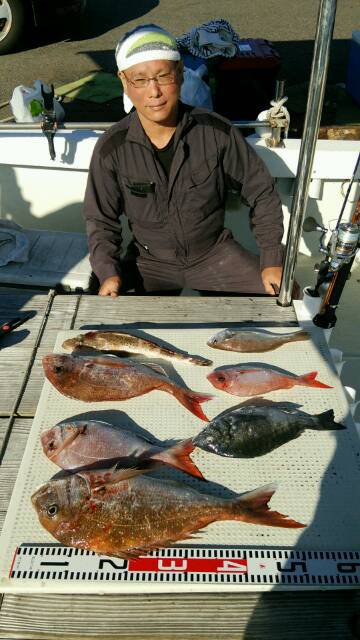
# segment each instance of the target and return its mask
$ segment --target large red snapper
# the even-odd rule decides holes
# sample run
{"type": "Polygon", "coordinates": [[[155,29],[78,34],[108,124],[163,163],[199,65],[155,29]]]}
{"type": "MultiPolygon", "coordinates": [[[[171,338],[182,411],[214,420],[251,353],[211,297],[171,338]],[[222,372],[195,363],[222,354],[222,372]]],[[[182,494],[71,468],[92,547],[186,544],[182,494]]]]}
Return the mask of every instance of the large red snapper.
{"type": "Polygon", "coordinates": [[[180,540],[186,539],[212,522],[223,520],[237,520],[248,523],[288,528],[300,528],[306,526],[278,512],[269,510],[268,503],[275,491],[274,485],[269,485],[230,499],[224,499],[208,494],[199,492],[185,484],[157,479],[142,475],[112,483],[99,484],[94,490],[86,472],[57,479],[53,479],[41,486],[32,496],[32,502],[43,527],[62,544],[92,550],[98,553],[126,558],[139,556],[156,548],[170,546],[180,540]]]}
{"type": "Polygon", "coordinates": [[[132,457],[143,460],[148,459],[156,460],[164,464],[172,466],[202,479],[204,477],[188,455],[195,449],[191,440],[182,441],[170,447],[155,445],[146,439],[135,434],[128,430],[105,422],[88,420],[74,420],[67,422],[62,422],[41,433],[40,437],[44,453],[49,459],[63,469],[73,469],[92,465],[97,462],[118,458],[132,457]]]}
{"type": "Polygon", "coordinates": [[[238,396],[253,396],[281,389],[290,389],[296,385],[309,387],[324,388],[333,388],[317,380],[316,381],[317,372],[312,372],[299,376],[292,374],[285,374],[269,368],[239,366],[213,370],[207,377],[213,386],[230,394],[238,396]]]}
{"type": "Polygon", "coordinates": [[[109,401],[120,401],[139,396],[156,389],[166,392],[172,395],[191,412],[204,421],[209,421],[199,405],[213,397],[209,394],[198,393],[178,386],[167,377],[155,371],[149,366],[128,362],[124,363],[115,357],[84,357],[76,355],[54,354],[45,355],[42,361],[45,374],[48,379],[59,392],[68,397],[88,402],[109,401]]]}

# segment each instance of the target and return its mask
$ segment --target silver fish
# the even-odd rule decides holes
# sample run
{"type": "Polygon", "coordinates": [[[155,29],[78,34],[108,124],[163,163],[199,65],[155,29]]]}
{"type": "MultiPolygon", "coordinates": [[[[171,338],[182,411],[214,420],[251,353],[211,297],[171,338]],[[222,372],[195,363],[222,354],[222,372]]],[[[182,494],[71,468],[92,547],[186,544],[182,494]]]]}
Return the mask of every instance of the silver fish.
{"type": "Polygon", "coordinates": [[[74,420],[60,423],[40,434],[43,451],[48,458],[63,469],[74,469],[91,465],[99,461],[104,461],[116,458],[124,458],[128,456],[142,460],[151,459],[172,466],[202,479],[202,474],[191,459],[190,454],[194,448],[191,439],[180,442],[168,447],[153,444],[146,439],[128,430],[102,421],[84,420],[74,420]]]}
{"type": "Polygon", "coordinates": [[[231,351],[249,353],[260,353],[273,350],[287,343],[307,340],[311,337],[307,332],[302,330],[290,333],[281,333],[260,332],[248,330],[224,329],[213,336],[207,341],[207,345],[214,348],[231,351]]]}

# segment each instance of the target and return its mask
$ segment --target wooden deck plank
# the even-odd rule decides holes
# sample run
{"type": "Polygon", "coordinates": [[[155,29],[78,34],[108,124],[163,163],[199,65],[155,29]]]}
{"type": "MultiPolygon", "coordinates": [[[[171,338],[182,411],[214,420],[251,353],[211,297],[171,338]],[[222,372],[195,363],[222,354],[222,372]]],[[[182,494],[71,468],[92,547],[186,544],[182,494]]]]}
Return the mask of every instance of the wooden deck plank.
{"type": "Polygon", "coordinates": [[[19,416],[28,417],[34,416],[40,395],[44,380],[44,376],[41,361],[42,357],[47,353],[52,352],[58,331],[64,330],[68,330],[71,326],[78,299],[77,295],[62,295],[55,297],[52,306],[35,360],[32,368],[31,375],[19,407],[18,412],[19,416]]]}
{"type": "Polygon", "coordinates": [[[17,293],[12,291],[7,294],[5,288],[0,288],[0,323],[4,322],[18,316],[22,316],[26,313],[33,313],[33,316],[17,329],[1,339],[0,362],[0,416],[9,415],[13,407],[21,387],[25,371],[33,350],[48,302],[48,296],[44,294],[38,294],[30,290],[25,293],[21,291],[17,293]]]}
{"type": "MultiPolygon", "coordinates": [[[[23,455],[28,436],[31,428],[32,419],[16,419],[14,423],[9,441],[4,458],[0,467],[0,512],[6,513],[13,489],[23,455]]],[[[0,445],[3,439],[8,422],[8,419],[0,419],[0,445]]]]}
{"type": "Polygon", "coordinates": [[[349,622],[354,614],[359,610],[360,598],[359,592],[330,591],[326,592],[283,592],[270,593],[222,594],[191,594],[176,596],[166,594],[146,597],[134,595],[110,596],[54,596],[49,595],[33,596],[6,595],[0,612],[0,632],[2,638],[60,639],[83,640],[87,638],[144,640],[191,638],[253,640],[300,640],[307,638],[314,640],[350,640],[355,637],[350,633],[349,622]]]}
{"type": "Polygon", "coordinates": [[[138,296],[111,298],[100,298],[96,296],[82,296],[74,328],[81,328],[101,323],[112,324],[116,325],[128,322],[153,322],[157,323],[170,322],[195,323],[214,322],[248,322],[252,320],[260,322],[279,322],[283,323],[297,321],[292,307],[283,308],[278,305],[275,299],[267,298],[241,298],[213,297],[209,298],[185,296],[178,297],[144,297],[138,296]]]}

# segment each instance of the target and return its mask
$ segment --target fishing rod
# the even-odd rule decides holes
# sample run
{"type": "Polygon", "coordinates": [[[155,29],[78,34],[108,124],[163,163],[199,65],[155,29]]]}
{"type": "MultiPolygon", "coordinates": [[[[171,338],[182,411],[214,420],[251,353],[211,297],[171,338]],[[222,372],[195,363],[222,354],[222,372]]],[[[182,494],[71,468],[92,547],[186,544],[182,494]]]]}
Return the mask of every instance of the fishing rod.
{"type": "Polygon", "coordinates": [[[321,232],[320,243],[320,252],[325,253],[325,258],[319,265],[317,281],[315,287],[305,289],[305,293],[312,297],[320,297],[320,287],[327,286],[318,314],[314,316],[313,321],[315,325],[325,329],[334,327],[337,321],[336,310],[345,285],[351,274],[351,269],[358,249],[360,245],[360,197],[350,222],[342,223],[341,221],[360,162],[360,152],[357,160],[336,225],[327,244],[325,244],[325,236],[328,229],[318,224],[313,217],[306,218],[303,227],[304,231],[308,232],[316,230],[321,232]]]}

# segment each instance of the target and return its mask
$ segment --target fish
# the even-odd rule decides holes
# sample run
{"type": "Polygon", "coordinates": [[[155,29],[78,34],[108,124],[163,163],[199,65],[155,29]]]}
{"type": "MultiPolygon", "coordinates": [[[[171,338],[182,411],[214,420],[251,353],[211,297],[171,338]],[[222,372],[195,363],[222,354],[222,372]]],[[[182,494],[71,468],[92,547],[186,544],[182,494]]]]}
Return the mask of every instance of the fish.
{"type": "Polygon", "coordinates": [[[301,341],[310,339],[309,333],[302,330],[290,333],[282,333],[260,332],[249,330],[224,329],[213,336],[206,342],[208,346],[218,349],[247,353],[257,353],[271,351],[287,343],[301,341]]]}
{"type": "Polygon", "coordinates": [[[152,459],[181,470],[201,479],[205,478],[190,457],[190,453],[195,449],[191,439],[181,441],[170,447],[153,444],[148,440],[125,429],[102,421],[84,420],[73,420],[66,422],[62,422],[44,431],[40,435],[41,442],[44,453],[53,463],[66,470],[89,466],[97,462],[118,458],[133,457],[139,459],[152,459]]]}
{"type": "Polygon", "coordinates": [[[213,386],[232,395],[240,396],[254,396],[272,391],[283,389],[290,389],[296,385],[317,388],[332,388],[331,386],[316,380],[317,372],[315,371],[302,375],[298,375],[281,373],[273,369],[269,368],[239,366],[237,367],[231,367],[215,370],[208,375],[207,378],[213,386]]]}
{"type": "Polygon", "coordinates": [[[344,430],[345,426],[334,421],[334,411],[331,409],[315,415],[311,415],[299,410],[288,410],[284,407],[275,403],[263,405],[263,406],[247,404],[224,412],[219,416],[215,418],[198,434],[193,439],[194,445],[208,452],[227,457],[238,458],[252,458],[264,455],[300,436],[306,429],[321,431],[344,430]]]}
{"type": "Polygon", "coordinates": [[[171,546],[178,541],[191,538],[194,534],[213,522],[224,520],[234,520],[259,525],[288,528],[301,528],[305,525],[279,512],[270,510],[268,503],[276,489],[276,485],[271,484],[232,498],[225,499],[199,491],[183,483],[160,479],[141,474],[113,482],[107,478],[102,484],[99,470],[96,485],[88,479],[87,472],[74,473],[62,478],[51,479],[36,490],[31,497],[32,503],[41,524],[52,536],[62,544],[121,558],[137,557],[158,548],[171,546]]]}
{"type": "Polygon", "coordinates": [[[126,332],[112,331],[91,331],[66,340],[61,346],[66,350],[75,350],[87,347],[102,351],[120,352],[124,354],[139,354],[152,357],[202,366],[210,366],[214,363],[210,360],[199,356],[188,355],[162,346],[151,340],[139,337],[126,332]]]}
{"type": "Polygon", "coordinates": [[[191,390],[180,387],[164,375],[152,369],[154,365],[143,365],[130,362],[123,363],[118,358],[109,356],[99,357],[87,357],[71,354],[47,354],[42,360],[45,376],[57,390],[65,396],[86,402],[113,401],[120,401],[142,395],[156,389],[172,394],[178,401],[192,413],[204,421],[209,421],[202,409],[200,404],[213,398],[213,395],[195,392],[191,390]]]}

